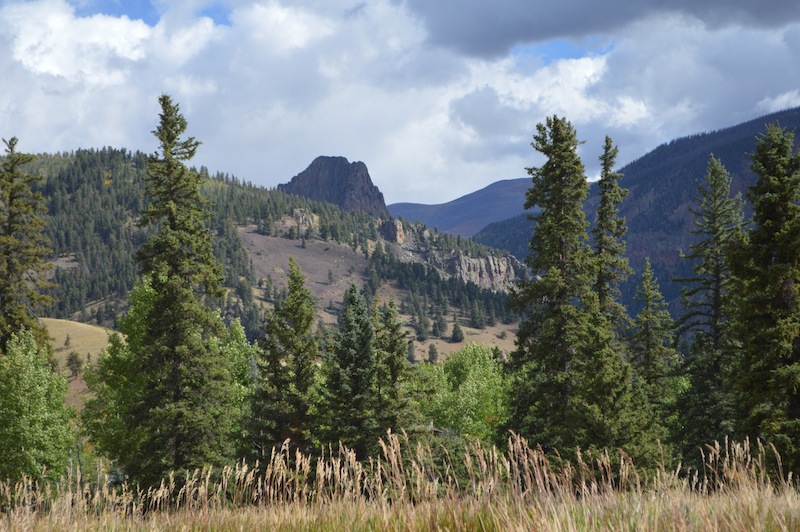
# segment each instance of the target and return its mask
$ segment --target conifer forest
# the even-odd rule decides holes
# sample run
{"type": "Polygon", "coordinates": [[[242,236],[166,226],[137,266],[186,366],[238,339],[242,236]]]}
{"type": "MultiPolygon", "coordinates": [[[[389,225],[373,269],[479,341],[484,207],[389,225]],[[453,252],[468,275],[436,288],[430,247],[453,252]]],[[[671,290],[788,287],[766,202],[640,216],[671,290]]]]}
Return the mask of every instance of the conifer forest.
{"type": "Polygon", "coordinates": [[[586,213],[590,187],[578,149],[582,139],[566,117],[550,116],[533,131],[531,147],[541,165],[526,168],[531,186],[520,199],[532,228],[519,276],[507,291],[442,274],[433,264],[442,257],[511,259],[508,253],[407,220],[393,221],[253,184],[191,164],[201,145],[174,99],[162,94],[153,127],[159,150],[151,154],[108,148],[35,155],[24,153],[25,139],[8,138],[0,163],[0,528],[580,529],[587,528],[800,528],[800,192],[800,154],[794,132],[768,122],[748,148],[755,184],[734,194],[730,173],[712,152],[693,192],[692,227],[668,290],[681,294],[679,305],[669,305],[649,256],[635,269],[626,251],[625,176],[616,168],[619,148],[609,136],[595,152],[601,168],[593,211],[586,213]],[[284,277],[262,276],[240,236],[246,228],[261,237],[291,241],[297,251],[342,249],[360,261],[346,274],[331,266],[326,278],[310,279],[294,255],[283,266],[284,277]],[[109,336],[101,352],[89,358],[70,350],[75,331],[57,346],[42,317],[105,328],[109,336]],[[321,302],[311,290],[341,286],[339,299],[321,302]],[[79,402],[67,403],[68,387],[78,379],[87,387],[79,402]],[[508,341],[509,349],[470,340],[488,332],[508,341]],[[417,245],[413,261],[397,242],[400,229],[417,245]]]}

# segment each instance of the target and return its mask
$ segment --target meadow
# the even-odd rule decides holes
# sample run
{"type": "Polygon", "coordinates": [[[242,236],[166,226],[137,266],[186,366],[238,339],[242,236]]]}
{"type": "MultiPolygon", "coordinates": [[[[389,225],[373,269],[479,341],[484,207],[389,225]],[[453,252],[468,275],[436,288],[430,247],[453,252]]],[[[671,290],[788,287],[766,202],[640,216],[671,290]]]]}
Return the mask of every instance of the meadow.
{"type": "Polygon", "coordinates": [[[780,459],[771,449],[745,442],[711,446],[703,450],[703,466],[697,471],[658,469],[645,479],[624,454],[603,453],[592,458],[579,454],[571,461],[549,456],[517,436],[510,437],[507,451],[473,445],[465,446],[463,454],[450,457],[427,445],[409,443],[408,437],[389,434],[381,444],[382,456],[361,464],[348,449],[337,449],[316,460],[285,448],[274,453],[267,466],[241,464],[218,471],[207,470],[168,477],[157,490],[140,491],[124,483],[116,485],[103,473],[88,479],[79,473],[59,482],[0,484],[0,529],[69,530],[185,530],[197,529],[342,530],[575,530],[598,529],[629,530],[797,530],[800,526],[800,493],[791,475],[781,474],[780,459]]]}

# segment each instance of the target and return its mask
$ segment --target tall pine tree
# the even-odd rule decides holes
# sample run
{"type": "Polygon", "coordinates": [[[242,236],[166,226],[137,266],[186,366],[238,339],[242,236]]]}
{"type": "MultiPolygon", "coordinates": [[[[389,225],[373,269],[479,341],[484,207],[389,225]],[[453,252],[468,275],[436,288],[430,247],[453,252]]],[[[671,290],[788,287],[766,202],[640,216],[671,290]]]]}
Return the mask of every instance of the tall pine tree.
{"type": "Polygon", "coordinates": [[[355,452],[358,459],[364,459],[375,451],[380,428],[376,418],[374,381],[376,368],[375,333],[365,299],[352,283],[346,292],[339,324],[339,329],[334,338],[330,353],[326,353],[323,368],[324,380],[321,392],[322,399],[321,410],[325,417],[323,438],[325,443],[335,446],[340,442],[355,452]]]}
{"type": "Polygon", "coordinates": [[[4,349],[12,334],[24,328],[32,330],[39,346],[49,346],[49,339],[46,330],[37,320],[37,315],[51,300],[43,291],[51,285],[42,274],[49,268],[45,260],[50,252],[48,239],[44,234],[45,225],[42,217],[46,211],[44,200],[40,192],[34,190],[34,184],[42,177],[25,172],[25,165],[33,161],[33,156],[15,151],[18,139],[3,140],[6,147],[5,154],[0,165],[0,350],[4,349]]]}
{"type": "Polygon", "coordinates": [[[731,272],[729,251],[743,242],[743,206],[740,194],[731,198],[731,178],[721,162],[711,155],[704,180],[698,184],[698,205],[690,210],[695,216],[693,234],[699,238],[684,258],[693,262],[693,276],[674,280],[684,284],[681,291],[682,301],[685,312],[678,322],[678,332],[689,336],[691,343],[684,364],[689,386],[681,394],[677,401],[682,423],[678,438],[685,459],[698,458],[697,448],[706,443],[722,440],[733,433],[734,403],[732,373],[737,348],[733,336],[731,315],[735,298],[734,280],[731,272]]]}
{"type": "Polygon", "coordinates": [[[523,317],[517,337],[517,349],[512,353],[511,428],[547,447],[568,451],[575,448],[630,447],[635,417],[631,410],[630,372],[620,354],[612,349],[613,328],[600,310],[598,299],[591,287],[595,280],[592,253],[587,244],[587,223],[582,206],[589,190],[583,166],[577,154],[578,142],[575,131],[566,119],[553,117],[538,125],[532,146],[546,157],[543,167],[527,169],[532,178],[532,186],[527,192],[525,208],[540,207],[538,214],[530,216],[537,224],[530,243],[531,254],[525,260],[534,278],[522,282],[512,295],[511,304],[523,317]]]}
{"type": "MultiPolygon", "coordinates": [[[[188,124],[169,96],[162,94],[160,122],[154,134],[160,143],[160,152],[149,157],[146,187],[148,202],[140,222],[141,227],[153,226],[157,232],[137,253],[141,273],[152,288],[151,299],[141,313],[136,345],[131,347],[134,364],[121,364],[121,370],[135,368],[138,396],[128,403],[127,455],[123,457],[126,472],[137,482],[146,486],[156,484],[168,473],[224,464],[234,457],[232,412],[236,409],[231,360],[226,359],[220,340],[228,334],[218,313],[205,306],[204,297],[221,297],[221,267],[213,257],[210,233],[206,226],[210,215],[207,204],[200,192],[203,177],[184,164],[194,156],[199,143],[194,138],[182,139],[188,124]]],[[[102,387],[125,386],[125,377],[110,371],[98,384],[102,387]]],[[[114,411],[117,405],[99,403],[95,412],[114,411]]]]}
{"type": "Polygon", "coordinates": [[[673,345],[674,323],[669,313],[650,263],[647,258],[635,299],[641,304],[641,309],[633,321],[629,342],[630,358],[634,373],[634,384],[642,393],[655,418],[654,423],[655,436],[663,440],[668,436],[668,428],[674,423],[669,417],[674,415],[676,398],[679,391],[679,357],[673,345]]]}
{"type": "Polygon", "coordinates": [[[610,137],[606,136],[604,144],[603,153],[600,158],[601,166],[601,173],[599,181],[600,199],[597,212],[597,219],[592,231],[594,242],[594,257],[597,269],[594,287],[600,309],[614,326],[619,327],[627,320],[627,311],[620,301],[620,286],[632,272],[625,254],[626,244],[623,238],[627,231],[626,220],[618,215],[618,206],[628,194],[628,190],[620,187],[619,182],[623,175],[614,171],[618,149],[613,143],[610,137]]]}
{"type": "Polygon", "coordinates": [[[388,306],[378,312],[375,337],[376,359],[375,385],[376,399],[376,417],[381,435],[390,429],[396,432],[403,428],[408,428],[412,421],[411,399],[406,392],[406,384],[408,380],[410,368],[406,356],[409,338],[398,318],[398,311],[393,301],[388,306]]]}
{"type": "Polygon", "coordinates": [[[288,292],[286,299],[275,304],[275,309],[267,314],[264,327],[265,335],[261,343],[263,355],[259,363],[258,384],[253,398],[251,439],[256,451],[256,459],[269,460],[272,447],[282,445],[287,439],[292,448],[307,453],[312,452],[312,392],[319,355],[318,341],[312,330],[315,317],[315,300],[305,284],[305,278],[295,259],[291,257],[289,263],[288,292]]]}
{"type": "Polygon", "coordinates": [[[800,290],[800,154],[795,152],[794,134],[776,125],[768,125],[765,134],[758,138],[751,168],[759,178],[747,193],[754,210],[746,241],[734,249],[731,265],[738,282],[737,290],[740,295],[736,319],[737,336],[741,344],[738,372],[739,422],[744,435],[763,438],[777,447],[789,468],[796,473],[800,470],[800,290]]]}

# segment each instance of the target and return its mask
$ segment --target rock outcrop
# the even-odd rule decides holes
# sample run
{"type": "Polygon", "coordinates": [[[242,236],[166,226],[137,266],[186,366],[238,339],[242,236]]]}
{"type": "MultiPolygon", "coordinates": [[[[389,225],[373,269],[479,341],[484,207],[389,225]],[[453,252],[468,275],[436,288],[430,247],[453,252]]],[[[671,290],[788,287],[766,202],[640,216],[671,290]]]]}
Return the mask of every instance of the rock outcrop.
{"type": "Polygon", "coordinates": [[[523,274],[524,269],[520,262],[512,256],[501,256],[489,255],[481,257],[470,257],[460,253],[444,258],[439,256],[435,253],[428,253],[428,263],[435,267],[448,276],[455,277],[465,282],[472,282],[481,288],[496,291],[508,291],[523,274]]]}
{"type": "Polygon", "coordinates": [[[388,242],[402,244],[404,243],[405,239],[404,231],[402,222],[396,219],[391,219],[384,222],[381,227],[381,236],[388,242]]]}
{"type": "Polygon", "coordinates": [[[405,262],[419,262],[435,269],[445,278],[456,278],[465,283],[471,282],[483,289],[507,292],[514,286],[517,281],[526,275],[526,267],[512,255],[486,248],[481,251],[465,252],[468,246],[441,244],[441,239],[446,238],[439,233],[428,230],[424,225],[411,223],[404,224],[395,220],[384,223],[381,229],[382,236],[388,242],[392,242],[389,234],[397,234],[398,226],[401,241],[397,241],[396,252],[399,259],[405,262]]]}
{"type": "Polygon", "coordinates": [[[320,156],[315,159],[308,168],[296,176],[287,184],[277,186],[289,193],[335,204],[350,212],[363,212],[375,217],[389,217],[383,195],[372,182],[366,165],[361,161],[350,163],[345,157],[336,157],[320,156]]]}

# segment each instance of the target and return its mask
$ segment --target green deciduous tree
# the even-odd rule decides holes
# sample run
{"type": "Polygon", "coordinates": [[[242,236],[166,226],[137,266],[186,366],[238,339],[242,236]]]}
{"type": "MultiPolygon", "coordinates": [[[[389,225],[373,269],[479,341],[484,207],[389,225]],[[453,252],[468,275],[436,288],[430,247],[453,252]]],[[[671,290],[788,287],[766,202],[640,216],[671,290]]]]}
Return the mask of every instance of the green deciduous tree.
{"type": "Polygon", "coordinates": [[[737,348],[733,336],[731,316],[736,295],[730,264],[730,251],[743,242],[743,206],[740,194],[731,198],[731,178],[721,162],[712,155],[709,159],[707,172],[703,181],[698,183],[698,205],[690,210],[695,216],[693,233],[699,237],[685,258],[693,262],[693,276],[674,280],[684,284],[681,291],[684,313],[678,322],[678,333],[690,335],[691,344],[685,360],[685,371],[690,384],[677,400],[682,423],[679,438],[684,456],[698,458],[697,447],[707,443],[722,440],[733,433],[734,404],[732,374],[737,348]]]}
{"type": "Polygon", "coordinates": [[[0,352],[0,479],[16,481],[24,476],[40,479],[46,468],[51,478],[58,479],[66,470],[69,446],[74,440],[70,424],[71,411],[64,406],[67,387],[66,381],[62,375],[52,371],[48,358],[48,351],[38,345],[31,331],[25,330],[19,333],[11,333],[4,352],[0,352]]]}
{"type": "Polygon", "coordinates": [[[497,443],[500,429],[507,421],[509,412],[508,403],[508,389],[501,365],[494,357],[490,348],[473,344],[468,344],[449,356],[443,364],[423,365],[417,370],[424,374],[420,377],[427,382],[434,395],[425,397],[420,403],[423,417],[437,428],[446,429],[460,436],[479,440],[487,444],[497,443]]]}
{"type": "Polygon", "coordinates": [[[16,151],[17,139],[3,140],[6,147],[5,154],[0,165],[0,349],[4,348],[11,335],[24,327],[33,331],[37,341],[41,346],[49,346],[46,330],[36,319],[36,315],[51,299],[42,291],[50,286],[43,274],[48,268],[45,259],[50,252],[48,239],[44,233],[45,224],[42,217],[46,211],[44,200],[40,192],[34,190],[32,185],[42,177],[25,172],[25,165],[33,161],[33,156],[16,151]]]}
{"type": "Polygon", "coordinates": [[[257,458],[261,460],[269,459],[272,447],[282,445],[287,439],[292,448],[307,453],[312,450],[312,431],[314,424],[312,416],[313,389],[319,354],[318,341],[312,330],[315,317],[315,300],[305,284],[305,277],[293,256],[289,262],[288,294],[285,300],[276,304],[274,310],[267,313],[264,330],[265,335],[261,343],[262,355],[258,364],[258,384],[253,398],[251,440],[257,458]]]}
{"type": "Polygon", "coordinates": [[[141,430],[135,430],[142,423],[137,418],[148,411],[144,401],[146,375],[140,371],[141,363],[137,355],[146,337],[149,318],[158,297],[148,280],[135,285],[129,296],[130,307],[127,315],[120,319],[119,328],[124,337],[119,334],[112,334],[109,339],[109,346],[98,358],[96,368],[87,368],[85,378],[93,396],[87,399],[82,416],[83,423],[98,451],[111,459],[126,472],[136,470],[136,463],[142,459],[141,445],[147,435],[141,430]]]}
{"type": "Polygon", "coordinates": [[[795,152],[794,134],[776,125],[768,125],[765,134],[758,138],[752,158],[752,169],[759,177],[747,195],[753,207],[753,214],[746,240],[733,251],[731,266],[738,281],[737,336],[741,344],[738,380],[740,427],[745,435],[761,437],[776,445],[791,470],[797,472],[800,465],[800,350],[800,205],[800,154],[795,152]]]}
{"type": "MultiPolygon", "coordinates": [[[[533,277],[521,283],[511,296],[512,307],[523,315],[517,339],[517,347],[511,357],[511,427],[534,441],[566,452],[576,447],[587,448],[624,447],[631,451],[633,437],[642,431],[632,429],[636,418],[630,409],[632,404],[629,369],[620,354],[612,349],[614,333],[611,323],[600,310],[597,295],[591,290],[596,277],[592,254],[587,244],[587,223],[582,206],[589,190],[583,166],[577,154],[578,142],[575,131],[566,119],[554,117],[539,125],[532,146],[547,158],[542,167],[528,169],[533,185],[527,192],[525,209],[539,207],[539,212],[530,217],[537,223],[530,244],[531,254],[525,259],[533,277]]],[[[614,157],[607,157],[610,166],[614,157]]]]}

